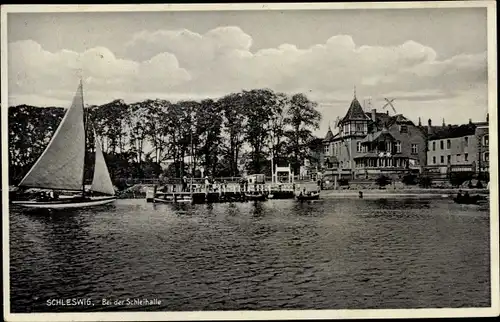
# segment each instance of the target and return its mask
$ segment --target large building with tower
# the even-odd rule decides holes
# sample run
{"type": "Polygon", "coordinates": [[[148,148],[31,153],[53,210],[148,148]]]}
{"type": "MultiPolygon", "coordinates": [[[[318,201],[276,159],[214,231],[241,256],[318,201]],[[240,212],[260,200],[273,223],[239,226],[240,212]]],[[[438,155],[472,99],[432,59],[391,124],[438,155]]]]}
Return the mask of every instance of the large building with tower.
{"type": "Polygon", "coordinates": [[[347,172],[354,178],[368,178],[384,174],[390,176],[399,175],[411,171],[420,171],[427,163],[426,129],[420,123],[416,125],[401,114],[391,115],[387,112],[382,114],[375,109],[365,112],[355,95],[345,116],[337,120],[334,129],[329,129],[323,141],[324,150],[323,169],[332,171],[347,172]]]}

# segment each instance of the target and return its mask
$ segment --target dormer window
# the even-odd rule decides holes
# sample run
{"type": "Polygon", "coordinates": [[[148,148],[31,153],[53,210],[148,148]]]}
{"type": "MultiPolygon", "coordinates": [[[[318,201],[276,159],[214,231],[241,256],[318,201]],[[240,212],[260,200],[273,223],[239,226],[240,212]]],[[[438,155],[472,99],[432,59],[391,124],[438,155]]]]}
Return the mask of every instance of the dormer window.
{"type": "Polygon", "coordinates": [[[408,129],[407,125],[400,125],[400,133],[408,133],[408,129]]]}

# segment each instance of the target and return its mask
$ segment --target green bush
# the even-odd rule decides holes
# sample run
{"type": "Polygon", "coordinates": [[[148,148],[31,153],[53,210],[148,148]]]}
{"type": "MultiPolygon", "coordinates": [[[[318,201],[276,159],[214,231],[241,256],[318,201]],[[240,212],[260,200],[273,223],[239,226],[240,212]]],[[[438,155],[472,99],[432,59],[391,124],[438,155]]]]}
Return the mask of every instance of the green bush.
{"type": "Polygon", "coordinates": [[[418,181],[419,181],[419,186],[425,188],[430,188],[432,185],[432,178],[428,176],[421,176],[418,181]]]}
{"type": "Polygon", "coordinates": [[[342,178],[338,180],[338,185],[341,186],[348,186],[349,184],[349,183],[348,179],[342,178]]]}
{"type": "Polygon", "coordinates": [[[408,185],[416,185],[417,183],[417,176],[414,174],[407,174],[403,176],[402,180],[403,184],[408,185]]]}
{"type": "Polygon", "coordinates": [[[391,179],[388,177],[384,175],[380,175],[376,180],[376,184],[381,188],[382,188],[390,184],[391,183],[391,179]]]}
{"type": "Polygon", "coordinates": [[[464,182],[471,180],[473,178],[472,173],[468,172],[458,172],[454,173],[450,173],[449,178],[449,180],[452,186],[457,187],[461,186],[464,182]]]}

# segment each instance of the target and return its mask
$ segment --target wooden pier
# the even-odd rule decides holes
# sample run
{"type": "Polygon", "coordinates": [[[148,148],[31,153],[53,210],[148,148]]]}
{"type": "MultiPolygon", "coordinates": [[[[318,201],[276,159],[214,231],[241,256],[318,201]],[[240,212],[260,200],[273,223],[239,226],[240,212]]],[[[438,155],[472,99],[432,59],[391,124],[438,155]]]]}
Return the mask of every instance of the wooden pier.
{"type": "Polygon", "coordinates": [[[200,184],[189,187],[183,191],[181,184],[171,184],[163,186],[157,186],[147,191],[146,198],[147,202],[164,203],[181,203],[183,202],[195,204],[204,203],[230,202],[241,202],[251,199],[250,195],[257,193],[265,196],[265,199],[293,199],[297,191],[304,189],[311,190],[317,190],[317,186],[287,183],[281,184],[258,184],[250,185],[228,184],[213,185],[207,186],[200,184]]]}

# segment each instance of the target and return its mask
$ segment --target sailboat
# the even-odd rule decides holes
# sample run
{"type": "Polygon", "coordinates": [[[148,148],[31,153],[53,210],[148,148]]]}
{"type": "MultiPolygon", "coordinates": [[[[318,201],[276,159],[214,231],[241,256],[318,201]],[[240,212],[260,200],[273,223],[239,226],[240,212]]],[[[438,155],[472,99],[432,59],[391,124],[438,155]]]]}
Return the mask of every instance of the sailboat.
{"type": "Polygon", "coordinates": [[[12,203],[20,206],[32,208],[54,209],[79,208],[107,204],[113,202],[116,198],[114,189],[102,150],[94,132],[95,160],[93,179],[90,191],[85,191],[84,176],[86,142],[87,134],[84,113],[83,90],[81,79],[78,88],[71,104],[45,150],[22,180],[18,186],[22,189],[33,188],[56,191],[75,192],[72,196],[45,197],[24,201],[13,201],[12,203]],[[96,193],[101,194],[100,196],[92,196],[96,193]]]}

